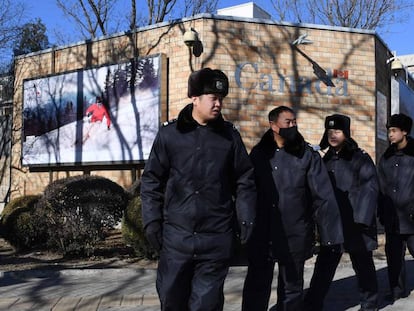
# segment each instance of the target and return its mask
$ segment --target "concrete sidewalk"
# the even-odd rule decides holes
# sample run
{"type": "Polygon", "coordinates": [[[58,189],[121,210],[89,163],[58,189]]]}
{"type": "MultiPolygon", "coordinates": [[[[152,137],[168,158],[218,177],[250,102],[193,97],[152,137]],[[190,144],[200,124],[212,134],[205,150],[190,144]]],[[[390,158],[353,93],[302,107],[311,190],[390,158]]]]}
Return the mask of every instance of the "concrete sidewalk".
{"type": "MultiPolygon", "coordinates": [[[[159,303],[155,288],[156,271],[152,269],[138,269],[123,268],[119,269],[89,269],[39,270],[8,272],[0,272],[0,310],[9,310],[14,311],[33,310],[37,311],[46,310],[60,311],[67,310],[100,310],[122,311],[133,310],[137,311],[146,310],[159,310],[159,303]]],[[[338,268],[326,302],[326,311],[359,310],[359,300],[356,281],[350,262],[344,259],[338,268]]],[[[246,271],[245,265],[237,267],[231,267],[225,285],[225,311],[240,311],[242,287],[246,271]]],[[[410,311],[414,310],[414,293],[408,297],[400,300],[391,305],[383,300],[387,290],[387,283],[386,262],[382,259],[375,259],[380,290],[381,310],[387,310],[410,311]]],[[[414,260],[407,260],[408,290],[414,289],[414,260]]],[[[313,260],[306,263],[305,274],[305,287],[307,287],[313,270],[313,260]]],[[[274,282],[271,300],[271,306],[276,300],[276,282],[274,282]]],[[[277,271],[275,271],[275,280],[277,280],[277,271]]]]}

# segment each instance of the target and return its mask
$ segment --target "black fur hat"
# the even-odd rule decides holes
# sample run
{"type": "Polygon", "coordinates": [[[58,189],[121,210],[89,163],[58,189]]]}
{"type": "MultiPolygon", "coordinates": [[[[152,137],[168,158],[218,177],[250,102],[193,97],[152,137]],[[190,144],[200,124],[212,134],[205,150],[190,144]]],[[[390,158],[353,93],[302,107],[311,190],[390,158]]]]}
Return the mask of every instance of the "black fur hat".
{"type": "Polygon", "coordinates": [[[387,130],[391,127],[396,127],[408,133],[410,133],[412,126],[412,119],[408,116],[402,113],[398,114],[395,114],[390,117],[386,125],[387,130]]]}
{"type": "Polygon", "coordinates": [[[327,116],[325,119],[325,130],[323,136],[319,145],[322,150],[327,148],[329,146],[328,139],[328,134],[327,134],[329,129],[335,129],[342,130],[346,138],[349,139],[351,138],[350,131],[350,123],[351,121],[349,117],[344,115],[338,114],[332,114],[334,115],[327,116]]]}
{"type": "Polygon", "coordinates": [[[194,72],[189,76],[188,83],[188,97],[197,96],[204,94],[219,94],[225,97],[228,93],[229,82],[227,76],[221,71],[216,69],[214,70],[210,68],[204,68],[194,72]]]}
{"type": "Polygon", "coordinates": [[[342,130],[345,136],[348,138],[351,136],[350,133],[350,118],[347,116],[338,114],[334,114],[326,117],[325,122],[325,130],[332,129],[342,130]]]}

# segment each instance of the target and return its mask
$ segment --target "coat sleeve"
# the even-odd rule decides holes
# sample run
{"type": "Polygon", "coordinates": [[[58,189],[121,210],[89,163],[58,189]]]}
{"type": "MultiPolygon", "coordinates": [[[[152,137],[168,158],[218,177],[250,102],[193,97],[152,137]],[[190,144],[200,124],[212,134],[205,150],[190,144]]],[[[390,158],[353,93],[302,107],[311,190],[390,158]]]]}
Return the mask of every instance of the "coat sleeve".
{"type": "Polygon", "coordinates": [[[339,210],[331,183],[326,168],[322,162],[322,160],[318,153],[312,151],[312,157],[309,169],[308,170],[307,177],[308,183],[313,201],[314,214],[321,240],[321,245],[331,245],[340,244],[344,242],[343,236],[342,223],[339,210]]]}
{"type": "Polygon", "coordinates": [[[385,223],[385,210],[386,202],[388,202],[386,195],[386,190],[385,192],[386,187],[385,183],[386,183],[385,175],[383,166],[384,164],[384,159],[385,158],[381,157],[378,165],[377,170],[379,185],[379,194],[377,212],[377,216],[379,220],[379,221],[384,227],[385,223]]]}
{"type": "Polygon", "coordinates": [[[366,154],[362,154],[361,163],[357,169],[358,174],[358,178],[356,202],[351,202],[353,207],[354,218],[354,222],[362,224],[369,226],[375,225],[376,214],[377,210],[378,197],[379,193],[379,187],[376,169],[374,164],[370,157],[366,154]]]}
{"type": "Polygon", "coordinates": [[[141,178],[141,193],[142,217],[144,228],[150,223],[154,221],[162,222],[163,218],[164,192],[169,171],[169,162],[165,144],[163,141],[162,136],[159,131],[155,139],[147,162],[145,165],[143,174],[141,178]]]}
{"type": "Polygon", "coordinates": [[[234,135],[233,135],[235,143],[234,158],[233,162],[234,168],[233,168],[235,180],[235,203],[238,221],[240,223],[244,221],[249,222],[254,222],[256,214],[256,199],[257,195],[256,190],[253,167],[243,142],[238,131],[234,130],[234,135]]]}

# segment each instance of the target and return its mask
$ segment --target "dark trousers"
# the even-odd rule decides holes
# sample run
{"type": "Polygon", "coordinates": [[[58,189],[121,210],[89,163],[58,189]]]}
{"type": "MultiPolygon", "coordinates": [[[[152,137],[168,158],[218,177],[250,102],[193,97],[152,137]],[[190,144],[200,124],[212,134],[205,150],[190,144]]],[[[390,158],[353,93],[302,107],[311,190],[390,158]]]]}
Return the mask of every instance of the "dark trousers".
{"type": "MultiPolygon", "coordinates": [[[[248,270],[245,281],[243,290],[242,311],[267,311],[270,297],[274,270],[274,261],[261,260],[253,260],[249,262],[248,270]]],[[[271,308],[271,310],[284,311],[302,311],[304,307],[303,304],[303,286],[304,260],[291,260],[287,262],[278,262],[278,275],[277,298],[277,305],[271,308]]]]}
{"type": "MultiPolygon", "coordinates": [[[[308,311],[319,311],[323,310],[323,303],[335,274],[336,269],[342,256],[342,253],[334,252],[329,247],[322,247],[320,252],[317,257],[312,278],[311,279],[310,286],[305,298],[305,304],[308,311]]],[[[376,271],[372,256],[372,252],[351,252],[349,255],[358,281],[358,285],[360,296],[360,301],[362,310],[377,310],[378,306],[378,287],[376,275],[376,271]]]]}
{"type": "Polygon", "coordinates": [[[160,260],[158,266],[156,285],[161,305],[161,311],[218,311],[223,310],[224,300],[223,287],[228,271],[229,264],[228,260],[223,260],[219,261],[213,260],[195,260],[191,258],[183,259],[178,259],[161,254],[160,260]]]}
{"type": "Polygon", "coordinates": [[[410,253],[414,258],[414,235],[403,235],[396,233],[386,233],[386,238],[385,251],[387,260],[388,272],[389,283],[391,294],[395,299],[402,297],[404,297],[408,295],[406,284],[406,278],[405,255],[407,247],[410,253]]]}

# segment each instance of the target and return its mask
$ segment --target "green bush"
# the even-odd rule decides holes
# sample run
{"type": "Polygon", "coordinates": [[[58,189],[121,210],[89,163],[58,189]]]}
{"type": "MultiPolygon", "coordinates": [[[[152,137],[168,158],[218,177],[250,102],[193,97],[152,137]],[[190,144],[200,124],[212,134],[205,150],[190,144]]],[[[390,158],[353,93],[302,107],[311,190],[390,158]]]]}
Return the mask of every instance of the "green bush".
{"type": "Polygon", "coordinates": [[[131,246],[135,253],[136,257],[144,258],[152,260],[157,258],[157,254],[152,248],[146,239],[143,228],[141,210],[141,199],[139,195],[139,182],[132,185],[130,190],[131,196],[133,193],[133,197],[130,201],[125,212],[124,216],[122,220],[122,233],[124,240],[126,244],[131,246]]]}
{"type": "Polygon", "coordinates": [[[37,204],[41,196],[39,195],[30,195],[17,198],[9,202],[5,207],[1,215],[1,228],[2,236],[17,250],[26,250],[40,248],[46,246],[47,236],[47,227],[45,223],[45,219],[39,216],[37,212],[37,204]]]}
{"type": "Polygon", "coordinates": [[[43,216],[47,219],[48,223],[49,238],[48,243],[49,247],[60,251],[66,255],[85,255],[87,256],[92,255],[97,242],[105,238],[106,232],[111,229],[120,222],[129,200],[129,195],[123,188],[110,180],[99,176],[76,176],[58,180],[52,183],[45,189],[43,197],[39,203],[43,206],[43,216]]]}

